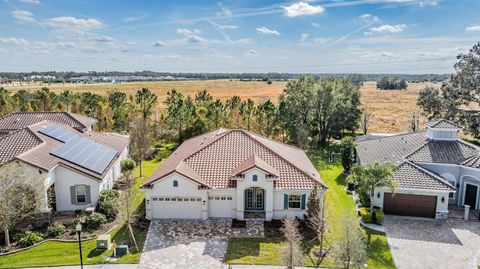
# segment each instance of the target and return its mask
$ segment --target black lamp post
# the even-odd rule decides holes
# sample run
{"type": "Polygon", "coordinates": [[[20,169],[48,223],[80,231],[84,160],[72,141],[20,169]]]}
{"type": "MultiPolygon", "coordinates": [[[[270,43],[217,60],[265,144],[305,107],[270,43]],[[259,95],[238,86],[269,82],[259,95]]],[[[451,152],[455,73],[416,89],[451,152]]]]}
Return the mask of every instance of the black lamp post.
{"type": "Polygon", "coordinates": [[[81,237],[81,232],[82,226],[79,222],[76,226],[76,229],[78,237],[79,249],[80,257],[80,261],[81,269],[83,269],[83,258],[82,254],[81,237]]]}

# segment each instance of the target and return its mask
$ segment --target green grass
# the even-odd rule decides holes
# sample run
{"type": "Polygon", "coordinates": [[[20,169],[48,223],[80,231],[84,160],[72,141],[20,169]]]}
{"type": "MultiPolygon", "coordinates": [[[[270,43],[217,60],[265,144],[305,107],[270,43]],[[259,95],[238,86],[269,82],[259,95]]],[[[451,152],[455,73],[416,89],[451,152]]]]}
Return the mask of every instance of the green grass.
{"type": "MultiPolygon", "coordinates": [[[[0,268],[11,268],[19,267],[42,266],[74,265],[79,263],[78,243],[74,242],[48,242],[28,250],[5,256],[0,256],[0,268]]],[[[144,209],[143,202],[144,194],[139,188],[145,178],[152,174],[154,170],[158,167],[159,161],[144,161],[142,164],[144,178],[139,178],[133,188],[133,206],[138,212],[144,209]]],[[[104,263],[105,258],[112,256],[112,251],[95,251],[96,245],[95,240],[82,242],[83,258],[85,264],[95,264],[104,263]]],[[[123,220],[110,234],[117,243],[121,243],[129,240],[128,229],[123,220]]],[[[130,249],[130,253],[118,259],[117,263],[138,263],[140,258],[141,253],[137,253],[134,247],[130,249]]],[[[147,232],[147,229],[134,229],[134,233],[141,252],[143,248],[147,232]]],[[[139,175],[138,168],[135,175],[139,175]]]]}
{"type": "MultiPolygon", "coordinates": [[[[327,206],[328,232],[326,238],[330,243],[334,243],[338,241],[342,234],[343,220],[346,215],[356,215],[352,196],[345,192],[346,182],[346,177],[342,173],[343,169],[340,163],[331,164],[327,163],[325,154],[312,153],[309,156],[312,162],[320,173],[321,177],[329,188],[326,195],[327,206]]],[[[283,243],[280,238],[258,238],[254,239],[234,238],[230,240],[226,258],[227,263],[234,264],[282,265],[281,250],[283,243]]],[[[367,237],[367,242],[368,262],[369,268],[395,268],[387,242],[385,234],[380,233],[369,230],[365,230],[367,237]]],[[[330,256],[322,263],[322,267],[338,267],[330,256]]],[[[305,244],[306,251],[311,250],[318,242],[313,242],[305,244]]],[[[305,263],[308,266],[314,266],[312,261],[306,254],[305,263]]]]}

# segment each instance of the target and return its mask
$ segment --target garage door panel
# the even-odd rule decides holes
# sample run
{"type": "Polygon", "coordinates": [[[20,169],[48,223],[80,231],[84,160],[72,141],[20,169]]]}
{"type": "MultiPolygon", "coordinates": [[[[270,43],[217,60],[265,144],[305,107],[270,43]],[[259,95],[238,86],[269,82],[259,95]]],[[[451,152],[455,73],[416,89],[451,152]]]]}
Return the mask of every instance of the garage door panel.
{"type": "Polygon", "coordinates": [[[177,197],[173,198],[167,197],[157,197],[152,199],[152,207],[151,205],[152,215],[153,219],[170,219],[174,218],[187,219],[200,219],[202,216],[201,211],[202,207],[201,198],[191,197],[177,197]]]}
{"type": "Polygon", "coordinates": [[[418,195],[396,193],[396,194],[389,193],[385,193],[383,211],[384,209],[385,214],[410,216],[427,217],[435,218],[436,210],[436,196],[418,195]]]}
{"type": "Polygon", "coordinates": [[[209,197],[209,205],[208,203],[209,211],[209,217],[218,218],[231,218],[233,213],[233,200],[231,196],[215,196],[213,197],[209,197]]]}

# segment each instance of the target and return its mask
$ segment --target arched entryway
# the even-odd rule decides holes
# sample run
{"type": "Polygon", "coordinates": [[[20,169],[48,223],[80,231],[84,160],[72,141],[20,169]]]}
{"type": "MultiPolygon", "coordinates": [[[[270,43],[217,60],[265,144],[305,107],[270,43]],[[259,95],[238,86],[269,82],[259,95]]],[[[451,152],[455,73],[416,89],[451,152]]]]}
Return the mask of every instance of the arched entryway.
{"type": "Polygon", "coordinates": [[[245,199],[244,203],[244,208],[246,212],[260,212],[265,211],[265,190],[259,187],[252,187],[250,188],[249,188],[244,191],[245,199]]]}

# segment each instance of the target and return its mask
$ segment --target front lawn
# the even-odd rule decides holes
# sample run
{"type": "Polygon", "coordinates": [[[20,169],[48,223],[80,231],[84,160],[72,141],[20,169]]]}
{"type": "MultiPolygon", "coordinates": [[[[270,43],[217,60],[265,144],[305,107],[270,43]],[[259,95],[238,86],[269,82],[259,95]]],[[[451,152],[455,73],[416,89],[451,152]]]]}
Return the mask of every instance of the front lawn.
{"type": "MultiPolygon", "coordinates": [[[[312,162],[316,167],[325,183],[330,188],[327,192],[327,207],[328,229],[327,240],[332,243],[336,243],[342,234],[343,220],[343,216],[348,215],[356,215],[352,196],[345,192],[346,183],[345,181],[346,177],[342,173],[343,169],[340,163],[330,164],[326,162],[326,154],[313,153],[309,156],[312,162]]],[[[281,257],[282,239],[278,238],[257,238],[253,239],[239,238],[232,238],[229,243],[226,259],[227,263],[232,264],[282,265],[281,257]]],[[[368,264],[369,268],[395,268],[389,249],[385,235],[369,230],[365,230],[368,240],[367,250],[369,255],[368,264]]],[[[325,267],[334,267],[339,266],[334,263],[333,258],[327,258],[322,265],[325,267]]],[[[307,266],[314,266],[307,254],[304,261],[307,266]]],[[[315,246],[316,242],[304,245],[306,249],[311,249],[315,246]]]]}
{"type": "MultiPolygon", "coordinates": [[[[43,244],[28,250],[5,256],[0,256],[0,268],[13,268],[20,267],[43,266],[74,265],[79,264],[78,242],[47,242],[43,244]]],[[[138,179],[136,184],[133,188],[132,196],[134,197],[133,202],[136,211],[143,211],[144,207],[143,201],[144,193],[139,188],[145,178],[151,175],[158,166],[160,162],[154,161],[144,161],[142,165],[144,177],[138,179]]],[[[83,259],[85,264],[95,264],[104,263],[106,258],[112,256],[112,251],[95,251],[96,245],[95,240],[82,242],[83,259]]],[[[128,229],[123,219],[118,226],[110,233],[112,239],[119,243],[129,240],[128,229]]],[[[137,253],[135,248],[130,248],[131,253],[124,256],[118,259],[116,263],[138,263],[140,258],[141,253],[137,253]]],[[[139,229],[134,227],[134,233],[141,252],[146,238],[147,229],[139,229]]],[[[134,175],[138,176],[139,172],[137,170],[134,175]]]]}

